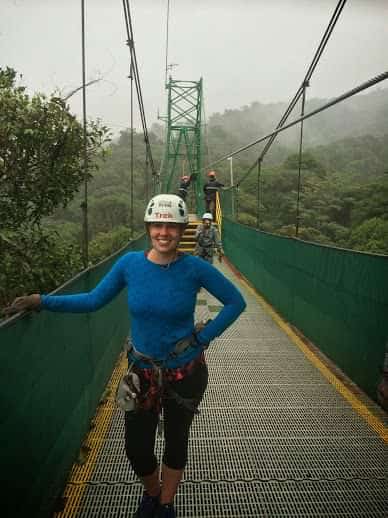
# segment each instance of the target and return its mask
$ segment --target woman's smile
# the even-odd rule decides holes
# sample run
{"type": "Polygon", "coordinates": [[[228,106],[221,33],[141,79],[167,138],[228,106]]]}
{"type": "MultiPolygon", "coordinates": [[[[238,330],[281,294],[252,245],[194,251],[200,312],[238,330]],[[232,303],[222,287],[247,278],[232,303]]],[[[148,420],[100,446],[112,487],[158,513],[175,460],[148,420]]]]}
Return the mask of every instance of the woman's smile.
{"type": "Polygon", "coordinates": [[[171,259],[171,257],[175,257],[180,239],[184,229],[181,225],[173,223],[151,223],[149,226],[149,233],[153,250],[151,254],[151,260],[155,258],[157,262],[163,263],[171,259]]]}

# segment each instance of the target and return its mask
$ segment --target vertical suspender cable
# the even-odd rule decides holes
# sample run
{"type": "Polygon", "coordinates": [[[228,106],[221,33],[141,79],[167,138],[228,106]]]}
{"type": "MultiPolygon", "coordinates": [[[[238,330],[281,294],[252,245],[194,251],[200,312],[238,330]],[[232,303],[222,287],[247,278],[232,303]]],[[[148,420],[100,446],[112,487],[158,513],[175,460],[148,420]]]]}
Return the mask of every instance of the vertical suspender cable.
{"type": "Polygon", "coordinates": [[[170,0],[167,0],[167,12],[166,31],[166,44],[165,63],[165,86],[167,85],[168,65],[168,56],[169,36],[169,22],[170,4],[170,0]]]}
{"type": "Polygon", "coordinates": [[[149,176],[149,167],[148,150],[146,150],[146,154],[145,171],[145,199],[148,203],[148,201],[150,197],[150,193],[149,176]]]}
{"type": "Polygon", "coordinates": [[[158,176],[153,160],[147,127],[143,101],[141,88],[136,56],[134,40],[131,17],[130,8],[128,0],[123,0],[123,6],[127,36],[127,45],[129,46],[131,54],[132,70],[132,74],[134,79],[139,105],[140,114],[146,146],[149,162],[153,175],[158,176]]]}
{"type": "Polygon", "coordinates": [[[132,43],[131,51],[132,55],[133,72],[138,101],[139,101],[140,117],[142,122],[144,137],[148,150],[152,174],[158,175],[157,174],[152,156],[151,149],[150,141],[148,136],[147,123],[144,109],[143,96],[140,84],[139,69],[137,65],[137,61],[135,49],[135,41],[133,33],[131,14],[129,6],[128,0],[125,0],[127,7],[127,32],[132,43]]]}
{"type": "Polygon", "coordinates": [[[133,47],[134,44],[132,34],[128,29],[129,25],[129,4],[124,0],[123,1],[123,7],[125,20],[127,31],[127,44],[130,50],[130,73],[128,77],[130,80],[130,156],[131,154],[130,161],[130,235],[132,240],[134,236],[134,196],[133,192],[134,182],[134,159],[133,155],[134,147],[134,138],[133,115],[133,88],[134,70],[133,47]]]}
{"type": "Polygon", "coordinates": [[[262,160],[260,157],[258,161],[257,183],[257,217],[256,226],[258,230],[260,227],[260,210],[261,192],[260,188],[261,172],[261,168],[262,160]]]}
{"type": "Polygon", "coordinates": [[[235,199],[235,221],[238,222],[239,216],[239,189],[238,184],[236,184],[235,199]]]}
{"type": "Polygon", "coordinates": [[[130,219],[131,237],[132,241],[134,237],[134,135],[133,112],[133,61],[131,56],[130,73],[130,122],[131,126],[130,139],[130,150],[131,154],[130,171],[130,219]]]}
{"type": "MultiPolygon", "coordinates": [[[[301,177],[302,154],[303,144],[303,133],[304,121],[302,118],[300,125],[300,134],[299,149],[298,172],[297,198],[296,216],[295,237],[298,237],[299,230],[300,216],[300,199],[301,177]]],[[[306,88],[309,84],[307,80],[303,86],[302,102],[301,111],[301,117],[304,117],[305,108],[305,104],[306,88]]]]}
{"type": "Polygon", "coordinates": [[[86,108],[86,75],[85,42],[85,0],[81,0],[81,22],[82,44],[82,91],[83,113],[83,157],[84,179],[84,199],[81,205],[83,213],[83,244],[82,248],[83,256],[83,264],[84,268],[87,268],[89,259],[88,256],[88,181],[88,173],[87,175],[88,167],[87,144],[87,131],[86,108]]]}

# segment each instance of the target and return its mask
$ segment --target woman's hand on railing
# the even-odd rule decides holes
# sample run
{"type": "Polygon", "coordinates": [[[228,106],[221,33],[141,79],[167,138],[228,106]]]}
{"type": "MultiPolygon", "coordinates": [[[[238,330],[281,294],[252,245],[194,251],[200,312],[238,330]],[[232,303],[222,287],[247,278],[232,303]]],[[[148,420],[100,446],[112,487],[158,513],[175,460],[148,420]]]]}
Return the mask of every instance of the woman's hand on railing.
{"type": "Polygon", "coordinates": [[[33,310],[40,310],[41,300],[40,294],[30,294],[32,295],[23,296],[15,298],[13,302],[8,306],[3,309],[3,313],[6,315],[10,315],[24,311],[33,310]]]}

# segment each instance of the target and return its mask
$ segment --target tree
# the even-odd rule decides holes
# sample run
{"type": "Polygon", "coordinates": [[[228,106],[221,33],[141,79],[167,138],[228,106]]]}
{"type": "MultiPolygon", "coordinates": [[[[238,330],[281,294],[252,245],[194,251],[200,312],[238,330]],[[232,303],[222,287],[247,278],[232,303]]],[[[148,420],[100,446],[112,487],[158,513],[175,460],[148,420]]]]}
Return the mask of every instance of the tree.
{"type": "Polygon", "coordinates": [[[51,214],[57,206],[65,206],[72,198],[86,177],[90,177],[96,163],[93,158],[108,139],[108,128],[95,123],[89,123],[87,135],[87,172],[84,171],[84,149],[83,128],[61,98],[54,96],[48,98],[41,94],[36,94],[30,99],[23,86],[16,86],[16,72],[9,68],[4,70],[0,68],[0,178],[1,182],[0,199],[0,229],[16,229],[25,222],[39,224],[42,217],[51,214]]]}
{"type": "MultiPolygon", "coordinates": [[[[324,167],[310,152],[302,153],[301,162],[301,170],[308,171],[316,174],[321,177],[325,176],[326,172],[324,167]]],[[[286,169],[297,170],[299,169],[299,154],[293,154],[288,156],[283,165],[286,169]]]]}
{"type": "Polygon", "coordinates": [[[23,225],[18,230],[0,234],[0,307],[5,305],[17,296],[34,292],[49,292],[63,283],[81,269],[82,265],[79,249],[64,240],[57,232],[49,231],[39,228],[32,228],[28,225],[23,225]]]}
{"type": "Polygon", "coordinates": [[[104,145],[109,139],[108,129],[97,122],[88,122],[86,148],[84,144],[83,127],[70,111],[64,100],[54,95],[47,97],[42,94],[28,95],[24,86],[17,86],[17,74],[12,68],[0,69],[0,273],[0,303],[6,304],[15,294],[25,291],[41,289],[48,292],[80,269],[79,251],[59,237],[57,233],[42,227],[42,220],[60,206],[65,207],[75,194],[87,175],[88,179],[97,166],[97,156],[104,154],[104,145]],[[85,170],[85,149],[87,166],[85,170]]]}
{"type": "Polygon", "coordinates": [[[357,250],[374,253],[387,254],[388,256],[388,221],[378,217],[374,217],[364,222],[352,230],[349,242],[351,247],[357,250]]]}

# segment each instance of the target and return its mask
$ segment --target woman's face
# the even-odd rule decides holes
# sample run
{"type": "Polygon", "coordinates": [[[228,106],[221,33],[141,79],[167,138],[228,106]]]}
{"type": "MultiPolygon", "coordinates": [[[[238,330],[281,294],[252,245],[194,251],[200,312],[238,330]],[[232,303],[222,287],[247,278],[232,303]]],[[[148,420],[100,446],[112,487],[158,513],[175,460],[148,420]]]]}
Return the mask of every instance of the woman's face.
{"type": "Polygon", "coordinates": [[[175,253],[184,230],[184,226],[177,223],[149,223],[149,233],[152,244],[152,246],[158,253],[167,255],[173,253],[175,253]]]}

